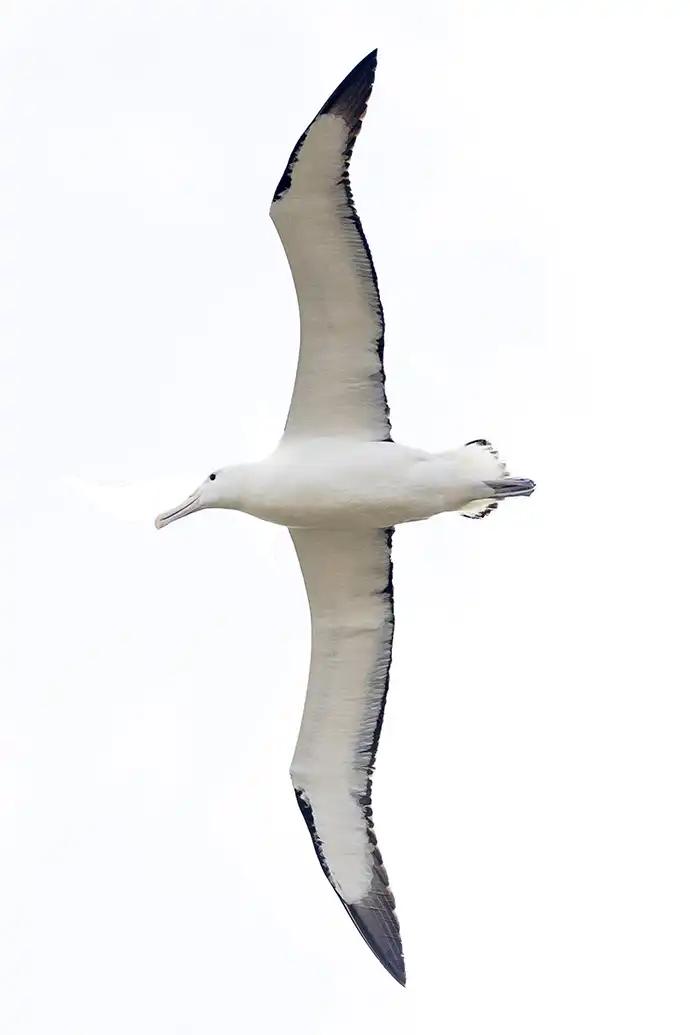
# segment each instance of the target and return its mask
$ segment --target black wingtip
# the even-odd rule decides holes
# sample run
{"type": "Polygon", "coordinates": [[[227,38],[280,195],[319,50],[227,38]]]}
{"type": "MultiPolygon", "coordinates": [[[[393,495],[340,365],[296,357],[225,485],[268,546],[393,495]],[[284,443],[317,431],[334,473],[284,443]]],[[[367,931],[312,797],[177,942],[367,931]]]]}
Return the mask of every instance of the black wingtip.
{"type": "Polygon", "coordinates": [[[367,103],[372,91],[377,63],[377,49],[374,49],[354,67],[336,88],[314,118],[295,145],[274,194],[273,203],[278,202],[291,186],[291,174],[305,139],[314,121],[324,114],[333,114],[343,119],[348,127],[348,138],[344,156],[345,170],[366,111],[367,103]]]}
{"type": "Polygon", "coordinates": [[[341,899],[345,908],[357,929],[372,952],[388,973],[402,986],[406,986],[406,971],[399,926],[394,910],[395,906],[393,897],[386,887],[383,902],[379,901],[379,895],[370,893],[362,902],[350,904],[341,899]]]}
{"type": "Polygon", "coordinates": [[[396,913],[396,902],[390,887],[388,876],[378,847],[371,816],[371,809],[369,805],[365,810],[368,828],[368,838],[371,844],[373,869],[371,885],[366,896],[358,902],[348,903],[339,895],[347,912],[366,943],[378,960],[392,977],[404,987],[406,983],[406,974],[400,926],[396,913]]]}
{"type": "Polygon", "coordinates": [[[315,825],[312,808],[304,791],[295,788],[296,799],[311,836],[313,846],[322,869],[360,934],[374,955],[390,975],[402,986],[406,986],[406,974],[400,927],[395,910],[395,899],[390,889],[387,874],[378,849],[369,811],[369,828],[368,833],[373,855],[373,877],[371,887],[365,898],[355,903],[347,903],[335,886],[315,825]]]}
{"type": "Polygon", "coordinates": [[[376,71],[378,50],[374,49],[354,67],[336,88],[320,110],[318,115],[331,114],[337,115],[345,120],[347,124],[353,127],[362,120],[373,87],[376,71]]]}

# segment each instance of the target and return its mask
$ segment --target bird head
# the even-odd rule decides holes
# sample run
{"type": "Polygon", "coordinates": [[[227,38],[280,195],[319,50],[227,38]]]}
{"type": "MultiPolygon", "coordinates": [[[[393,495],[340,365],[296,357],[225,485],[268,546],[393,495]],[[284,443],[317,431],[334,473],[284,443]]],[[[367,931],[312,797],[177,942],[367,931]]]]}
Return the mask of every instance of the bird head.
{"type": "Polygon", "coordinates": [[[235,468],[224,468],[210,474],[200,486],[183,502],[176,507],[159,514],[155,521],[156,528],[160,529],[178,519],[208,508],[224,507],[230,509],[235,507],[237,494],[235,490],[236,480],[235,475],[235,468]]]}

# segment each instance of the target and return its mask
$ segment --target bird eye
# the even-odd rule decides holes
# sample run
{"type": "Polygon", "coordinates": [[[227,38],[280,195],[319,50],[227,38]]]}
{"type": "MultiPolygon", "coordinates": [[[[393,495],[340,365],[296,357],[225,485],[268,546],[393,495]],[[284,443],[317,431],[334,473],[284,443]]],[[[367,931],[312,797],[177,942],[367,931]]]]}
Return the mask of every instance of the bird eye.
{"type": "Polygon", "coordinates": [[[214,481],[216,479],[216,475],[217,474],[214,473],[210,474],[209,479],[210,481],[214,481]]]}

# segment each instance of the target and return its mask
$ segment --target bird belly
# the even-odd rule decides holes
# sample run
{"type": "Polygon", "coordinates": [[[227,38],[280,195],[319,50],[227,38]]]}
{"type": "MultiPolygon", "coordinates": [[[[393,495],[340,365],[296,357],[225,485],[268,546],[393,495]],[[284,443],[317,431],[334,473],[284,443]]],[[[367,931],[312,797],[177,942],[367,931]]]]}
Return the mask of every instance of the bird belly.
{"type": "Polygon", "coordinates": [[[310,528],[380,528],[411,521],[423,520],[440,512],[462,506],[469,498],[456,472],[433,471],[435,466],[422,460],[413,463],[347,464],[292,463],[281,465],[268,465],[254,475],[243,496],[242,509],[258,518],[284,526],[310,528]]]}

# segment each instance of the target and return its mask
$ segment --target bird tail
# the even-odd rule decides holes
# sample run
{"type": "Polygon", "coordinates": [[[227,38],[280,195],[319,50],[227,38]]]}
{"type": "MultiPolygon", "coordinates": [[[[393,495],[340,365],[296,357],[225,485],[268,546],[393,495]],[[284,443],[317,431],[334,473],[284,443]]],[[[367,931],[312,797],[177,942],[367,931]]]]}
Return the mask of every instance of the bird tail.
{"type": "MultiPolygon", "coordinates": [[[[462,461],[464,472],[470,477],[475,478],[479,481],[499,481],[509,475],[506,466],[490,442],[485,439],[478,439],[469,442],[459,449],[442,454],[462,461]]],[[[481,519],[497,508],[499,499],[493,498],[472,501],[460,508],[457,512],[465,517],[473,519],[481,519]]]]}

